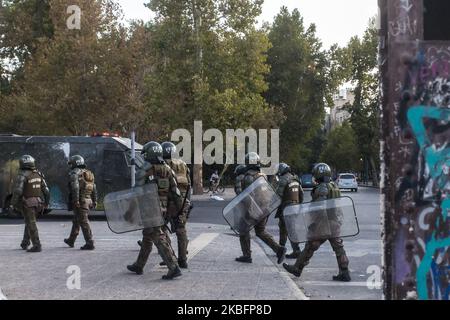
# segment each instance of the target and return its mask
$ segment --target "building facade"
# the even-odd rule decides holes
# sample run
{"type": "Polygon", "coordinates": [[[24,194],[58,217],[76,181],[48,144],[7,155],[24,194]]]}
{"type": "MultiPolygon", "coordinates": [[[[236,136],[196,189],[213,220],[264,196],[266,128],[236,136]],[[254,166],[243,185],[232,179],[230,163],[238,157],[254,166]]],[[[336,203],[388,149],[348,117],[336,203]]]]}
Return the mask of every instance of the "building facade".
{"type": "Polygon", "coordinates": [[[346,121],[350,120],[351,114],[344,108],[349,104],[353,104],[354,100],[354,95],[351,89],[345,88],[347,89],[341,89],[333,98],[333,106],[330,111],[326,116],[325,127],[326,132],[329,132],[336,128],[340,126],[346,121]]]}

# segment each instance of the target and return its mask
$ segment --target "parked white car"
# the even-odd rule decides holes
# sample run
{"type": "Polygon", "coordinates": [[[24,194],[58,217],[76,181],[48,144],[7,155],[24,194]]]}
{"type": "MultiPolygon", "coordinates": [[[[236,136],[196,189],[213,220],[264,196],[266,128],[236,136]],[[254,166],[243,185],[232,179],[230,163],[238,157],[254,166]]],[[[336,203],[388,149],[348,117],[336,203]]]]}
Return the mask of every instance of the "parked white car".
{"type": "Polygon", "coordinates": [[[353,192],[353,191],[358,192],[358,186],[357,179],[355,175],[350,173],[341,173],[343,174],[339,174],[337,179],[336,180],[337,186],[338,184],[339,189],[347,189],[353,192]]]}

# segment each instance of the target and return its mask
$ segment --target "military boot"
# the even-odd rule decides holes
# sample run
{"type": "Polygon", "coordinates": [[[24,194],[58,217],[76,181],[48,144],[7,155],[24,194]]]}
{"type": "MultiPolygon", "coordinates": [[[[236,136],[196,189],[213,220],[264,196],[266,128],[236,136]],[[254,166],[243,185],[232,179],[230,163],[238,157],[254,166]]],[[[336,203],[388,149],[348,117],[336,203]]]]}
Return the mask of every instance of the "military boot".
{"type": "Polygon", "coordinates": [[[302,273],[303,268],[301,268],[297,269],[294,265],[289,265],[285,263],[284,262],[283,266],[286,271],[292,274],[297,277],[300,277],[302,273]]]}
{"type": "Polygon", "coordinates": [[[165,280],[171,280],[182,275],[180,268],[178,266],[174,268],[176,269],[170,270],[168,271],[167,275],[162,276],[162,279],[165,280]]]}
{"type": "Polygon", "coordinates": [[[287,250],[285,247],[280,247],[277,252],[277,263],[280,264],[284,261],[287,250]]]}
{"type": "Polygon", "coordinates": [[[32,248],[28,249],[27,252],[31,253],[35,253],[43,251],[42,250],[42,248],[40,244],[38,245],[33,245],[32,248]]]}
{"type": "Polygon", "coordinates": [[[87,243],[79,249],[84,250],[94,250],[95,248],[94,244],[93,242],[89,242],[87,243]]]}
{"type": "Polygon", "coordinates": [[[286,257],[286,259],[297,259],[299,257],[300,253],[300,251],[294,251],[290,254],[287,254],[286,257]]]}
{"type": "Polygon", "coordinates": [[[23,250],[27,250],[30,245],[30,243],[24,242],[22,242],[20,246],[22,249],[23,250]]]}
{"type": "Polygon", "coordinates": [[[237,258],[236,257],[235,261],[243,263],[252,263],[252,258],[247,256],[242,256],[237,258]]]}
{"type": "Polygon", "coordinates": [[[287,254],[286,257],[288,259],[297,259],[300,255],[301,251],[299,243],[295,243],[291,242],[291,244],[293,251],[291,254],[287,254]]]}
{"type": "Polygon", "coordinates": [[[138,266],[134,263],[135,264],[129,265],[128,264],[127,269],[132,272],[136,273],[138,275],[142,275],[143,273],[143,268],[138,266]]]}
{"type": "Polygon", "coordinates": [[[66,243],[69,247],[73,248],[74,246],[74,241],[70,239],[64,239],[64,243],[66,243]]]}
{"type": "Polygon", "coordinates": [[[333,277],[333,281],[350,282],[351,280],[350,274],[348,269],[341,269],[338,275],[334,276],[333,277]]]}
{"type": "Polygon", "coordinates": [[[186,260],[182,260],[178,259],[178,263],[179,267],[183,269],[187,269],[188,267],[187,261],[186,260]]]}

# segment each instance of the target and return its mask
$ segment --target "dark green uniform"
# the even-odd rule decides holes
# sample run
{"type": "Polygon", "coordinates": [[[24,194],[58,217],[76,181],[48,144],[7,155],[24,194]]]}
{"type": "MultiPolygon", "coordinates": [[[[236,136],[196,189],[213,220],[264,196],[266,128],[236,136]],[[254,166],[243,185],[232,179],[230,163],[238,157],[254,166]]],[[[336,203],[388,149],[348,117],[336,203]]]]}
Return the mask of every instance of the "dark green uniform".
{"type": "MultiPolygon", "coordinates": [[[[281,197],[282,203],[279,208],[277,212],[275,217],[279,219],[280,241],[280,246],[285,246],[288,238],[288,234],[283,213],[284,209],[288,206],[298,204],[303,202],[303,190],[300,184],[298,177],[289,172],[287,172],[279,177],[279,179],[276,185],[276,190],[277,194],[281,197]]],[[[298,243],[291,242],[291,247],[292,245],[294,255],[298,255],[300,252],[300,247],[298,243]]]]}
{"type": "Polygon", "coordinates": [[[24,234],[21,246],[25,251],[30,244],[30,240],[33,245],[33,249],[40,252],[41,246],[36,220],[37,215],[40,214],[49,203],[50,197],[49,191],[44,177],[40,172],[35,169],[24,169],[19,171],[15,184],[12,200],[12,206],[24,216],[25,226],[24,234]]]}
{"type": "Polygon", "coordinates": [[[88,215],[89,215],[91,209],[96,207],[97,201],[97,194],[94,174],[91,171],[84,168],[73,168],[69,174],[69,188],[70,192],[69,195],[70,203],[69,205],[74,213],[73,222],[71,232],[69,238],[65,241],[71,246],[73,246],[79,234],[81,228],[86,244],[86,248],[93,249],[94,244],[92,232],[89,223],[88,215]]]}
{"type": "MultiPolygon", "coordinates": [[[[341,196],[340,191],[338,187],[334,182],[330,182],[326,183],[321,183],[312,190],[312,201],[321,201],[334,198],[337,198],[341,196]]],[[[314,252],[318,250],[322,244],[328,240],[320,240],[318,241],[308,241],[305,245],[304,249],[299,256],[294,266],[297,270],[301,270],[308,264],[314,253],[314,252]]],[[[340,274],[348,273],[348,269],[349,261],[345,252],[342,238],[335,238],[333,239],[328,239],[336,255],[338,266],[339,266],[340,274]]]]}
{"type": "Polygon", "coordinates": [[[243,191],[243,182],[245,175],[246,174],[239,174],[239,175],[235,177],[235,181],[234,190],[237,196],[238,195],[243,191]]]}
{"type": "MultiPolygon", "coordinates": [[[[285,250],[285,248],[279,245],[273,238],[265,229],[267,223],[268,217],[259,222],[255,227],[255,232],[257,237],[258,237],[272,249],[278,256],[281,251],[285,250]]],[[[246,171],[242,180],[243,191],[252,184],[256,180],[260,177],[266,176],[260,172],[259,168],[250,166],[247,171],[246,171]]],[[[251,240],[250,233],[240,236],[240,243],[244,258],[251,258],[251,240]]]]}
{"type": "MultiPolygon", "coordinates": [[[[180,191],[178,189],[175,176],[171,168],[166,163],[156,164],[146,163],[145,167],[136,173],[137,178],[136,181],[137,186],[147,183],[156,183],[158,186],[158,192],[163,215],[167,215],[167,208],[173,205],[180,211],[182,203],[180,191]]],[[[133,266],[138,268],[139,273],[144,267],[152,250],[153,242],[157,248],[159,253],[165,264],[169,268],[169,272],[173,271],[178,268],[177,260],[170,245],[166,234],[161,227],[153,227],[143,229],[143,236],[142,245],[137,260],[133,266]]]]}
{"type": "Polygon", "coordinates": [[[180,159],[165,159],[166,162],[173,171],[175,175],[178,188],[181,193],[182,199],[184,203],[182,210],[179,210],[173,202],[169,205],[168,212],[168,216],[169,220],[172,225],[172,230],[175,230],[177,238],[178,248],[178,258],[179,264],[185,266],[187,261],[187,256],[188,240],[186,228],[187,219],[190,208],[190,204],[189,193],[191,185],[189,168],[185,162],[180,159]]]}

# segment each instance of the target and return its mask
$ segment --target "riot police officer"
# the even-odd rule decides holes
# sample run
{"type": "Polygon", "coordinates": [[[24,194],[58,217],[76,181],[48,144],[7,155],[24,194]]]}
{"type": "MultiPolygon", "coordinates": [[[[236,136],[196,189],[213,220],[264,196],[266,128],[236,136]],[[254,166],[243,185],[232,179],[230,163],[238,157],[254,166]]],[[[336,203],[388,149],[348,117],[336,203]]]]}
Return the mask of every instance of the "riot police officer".
{"type": "MultiPolygon", "coordinates": [[[[288,238],[288,234],[283,213],[284,209],[288,206],[298,204],[303,202],[303,191],[298,177],[292,173],[290,166],[285,163],[280,163],[278,167],[278,173],[277,171],[278,181],[276,191],[281,198],[282,202],[277,212],[275,217],[279,219],[280,243],[281,246],[285,246],[288,238]]],[[[292,253],[285,257],[289,259],[296,259],[300,253],[300,248],[299,243],[290,242],[293,249],[292,253]]]]}
{"type": "MultiPolygon", "coordinates": [[[[182,206],[182,201],[181,194],[178,188],[175,175],[172,169],[164,162],[163,155],[163,150],[160,144],[156,142],[148,142],[143,149],[144,157],[146,161],[143,167],[136,174],[136,185],[141,186],[148,183],[155,183],[158,187],[158,192],[162,214],[165,215],[168,207],[174,204],[177,210],[181,210],[182,206]]],[[[169,280],[181,276],[181,272],[175,256],[166,235],[161,226],[157,227],[144,228],[141,248],[136,262],[127,266],[130,271],[140,275],[143,274],[143,269],[151,252],[154,243],[164,263],[169,269],[168,274],[163,276],[163,280],[169,280]]]]}
{"type": "MultiPolygon", "coordinates": [[[[310,241],[307,242],[303,251],[301,252],[294,265],[283,264],[283,267],[289,272],[297,277],[300,277],[303,269],[309,262],[315,251],[317,251],[324,242],[329,241],[336,256],[339,269],[339,274],[333,277],[333,281],[343,281],[347,282],[351,280],[348,267],[349,265],[349,261],[345,251],[342,238],[333,238],[333,239],[310,241]]],[[[315,181],[317,184],[313,189],[311,194],[313,202],[336,198],[341,196],[339,188],[335,183],[331,181],[331,169],[326,163],[319,163],[314,168],[312,173],[315,181]]]]}
{"type": "Polygon", "coordinates": [[[81,229],[85,240],[85,245],[81,247],[81,250],[95,250],[92,232],[89,223],[88,216],[91,209],[95,209],[97,205],[97,194],[94,174],[89,170],[87,169],[84,158],[79,155],[73,155],[68,162],[70,168],[69,177],[69,210],[74,212],[73,224],[69,238],[63,240],[69,247],[73,248],[81,227],[81,229]]]}
{"type": "Polygon", "coordinates": [[[181,211],[177,209],[173,202],[168,206],[168,219],[171,224],[171,229],[175,231],[177,237],[178,249],[178,263],[181,268],[187,268],[187,256],[188,240],[186,226],[187,218],[191,207],[190,194],[191,184],[190,171],[186,163],[180,159],[174,159],[172,155],[176,154],[176,146],[170,142],[165,142],[162,144],[163,152],[163,157],[165,161],[174,172],[178,187],[181,193],[183,201],[183,207],[181,211]]]}
{"type": "Polygon", "coordinates": [[[25,227],[23,239],[21,244],[21,248],[30,252],[39,252],[43,249],[40,242],[36,219],[37,215],[43,212],[44,209],[49,206],[50,194],[45,179],[44,175],[37,170],[35,164],[35,159],[29,155],[23,155],[19,161],[20,169],[15,184],[11,204],[14,209],[22,213],[25,223],[25,227]],[[31,240],[32,248],[28,249],[31,240]]]}
{"type": "MultiPolygon", "coordinates": [[[[266,177],[261,171],[260,158],[258,154],[254,152],[251,152],[246,155],[246,165],[242,182],[243,191],[247,188],[260,177],[266,177]]],[[[255,230],[256,236],[260,238],[265,243],[276,253],[279,264],[284,260],[286,252],[286,248],[279,245],[265,229],[268,218],[265,218],[255,226],[255,230]]],[[[236,262],[248,263],[252,263],[251,250],[251,240],[250,233],[240,236],[240,242],[243,256],[236,258],[236,262]]]]}

